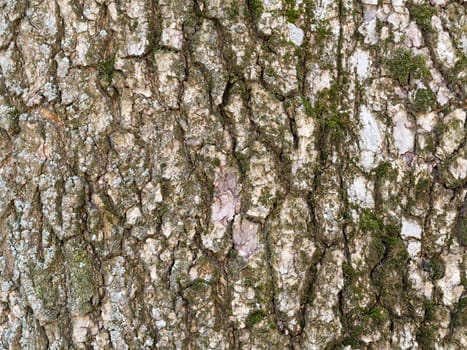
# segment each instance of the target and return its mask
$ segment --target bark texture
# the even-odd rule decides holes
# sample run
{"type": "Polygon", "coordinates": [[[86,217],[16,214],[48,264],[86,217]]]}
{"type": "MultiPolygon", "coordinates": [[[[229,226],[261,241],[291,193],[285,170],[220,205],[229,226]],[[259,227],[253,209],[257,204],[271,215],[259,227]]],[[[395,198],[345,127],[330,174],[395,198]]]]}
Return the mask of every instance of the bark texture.
{"type": "Polygon", "coordinates": [[[461,0],[282,0],[20,0],[0,2],[0,349],[467,349],[466,257],[467,233],[466,175],[467,171],[466,120],[467,4],[461,0]]]}

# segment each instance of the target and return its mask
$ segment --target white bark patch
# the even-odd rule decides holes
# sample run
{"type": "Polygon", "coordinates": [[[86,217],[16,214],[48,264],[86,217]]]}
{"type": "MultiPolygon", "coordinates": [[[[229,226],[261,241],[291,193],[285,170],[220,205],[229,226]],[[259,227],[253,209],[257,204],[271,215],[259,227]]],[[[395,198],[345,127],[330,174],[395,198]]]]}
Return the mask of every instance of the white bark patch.
{"type": "Polygon", "coordinates": [[[458,59],[457,59],[449,34],[445,32],[438,33],[437,52],[439,56],[443,61],[447,67],[453,67],[458,59]]]}
{"type": "Polygon", "coordinates": [[[437,55],[440,59],[447,67],[451,68],[454,66],[458,59],[456,55],[455,50],[452,44],[451,39],[448,33],[444,31],[440,18],[436,16],[432,16],[431,24],[438,34],[437,37],[437,45],[435,49],[437,55]]]}
{"type": "Polygon", "coordinates": [[[402,224],[401,235],[403,239],[406,239],[410,237],[413,238],[421,239],[422,233],[422,227],[415,221],[411,219],[402,218],[402,224]]]}
{"type": "MultiPolygon", "coordinates": [[[[442,106],[446,105],[449,101],[450,98],[452,98],[452,93],[445,87],[440,87],[437,93],[437,102],[442,106]]],[[[467,50],[466,51],[467,53],[467,50]]]]}
{"type": "Polygon", "coordinates": [[[392,0],[392,5],[395,7],[400,7],[404,5],[405,0],[392,0]]]}
{"type": "Polygon", "coordinates": [[[180,30],[173,28],[165,28],[162,32],[161,39],[162,45],[170,47],[176,50],[180,50],[182,49],[183,39],[183,32],[180,30]]]}
{"type": "Polygon", "coordinates": [[[313,294],[314,301],[311,305],[307,306],[306,312],[307,322],[304,329],[304,336],[310,349],[323,349],[335,337],[340,335],[342,330],[342,325],[339,318],[334,313],[339,301],[339,293],[344,284],[344,280],[341,266],[344,259],[344,256],[342,252],[336,250],[328,253],[319,270],[316,284],[320,286],[313,294]]]}
{"type": "Polygon", "coordinates": [[[393,121],[394,125],[393,132],[393,136],[395,145],[399,152],[399,154],[403,154],[407,152],[412,152],[414,147],[415,137],[415,131],[411,122],[410,123],[407,117],[407,114],[401,105],[397,105],[394,109],[393,121]]]}
{"type": "Polygon", "coordinates": [[[444,159],[453,153],[460,145],[465,135],[464,130],[464,125],[466,118],[466,112],[461,109],[457,109],[445,117],[443,121],[446,129],[442,136],[441,141],[436,153],[437,156],[444,159]]]}
{"type": "Polygon", "coordinates": [[[314,75],[312,71],[310,71],[309,82],[310,80],[310,87],[312,90],[314,95],[315,94],[324,89],[330,88],[331,84],[331,75],[329,70],[324,70],[320,71],[316,71],[314,75]]]}
{"type": "Polygon", "coordinates": [[[445,274],[443,278],[437,281],[436,285],[443,291],[443,296],[442,300],[443,304],[449,306],[457,303],[459,299],[463,292],[464,288],[461,283],[461,274],[460,265],[462,262],[462,255],[452,254],[451,255],[441,256],[445,263],[445,274]]]}
{"type": "Polygon", "coordinates": [[[291,42],[298,46],[302,45],[304,37],[304,33],[303,30],[297,27],[293,24],[292,23],[288,23],[289,37],[291,42]]]}
{"type": "MultiPolygon", "coordinates": [[[[90,318],[89,316],[81,316],[77,317],[73,317],[72,324],[73,330],[72,337],[74,342],[77,343],[83,343],[87,341],[88,337],[88,333],[92,328],[90,327],[94,327],[94,323],[93,322],[90,318]]],[[[96,331],[94,328],[94,332],[96,331]]]]}
{"type": "Polygon", "coordinates": [[[262,0],[263,5],[265,10],[279,10],[282,8],[282,4],[280,0],[262,0]]]}
{"type": "Polygon", "coordinates": [[[420,254],[421,250],[421,243],[418,241],[412,241],[412,240],[408,242],[407,246],[407,250],[411,258],[414,259],[420,254]]]}
{"type": "Polygon", "coordinates": [[[371,64],[369,53],[368,51],[364,51],[360,49],[357,49],[353,54],[350,59],[350,63],[356,71],[358,79],[361,81],[368,77],[369,67],[370,69],[370,62],[371,64]]]}
{"type": "Polygon", "coordinates": [[[362,176],[358,176],[350,186],[349,191],[349,198],[351,203],[355,203],[364,208],[374,208],[374,202],[373,193],[366,178],[362,176]]]}
{"type": "Polygon", "coordinates": [[[467,150],[465,149],[464,149],[454,158],[449,167],[449,171],[453,178],[458,181],[462,181],[466,178],[467,174],[467,150]]]}
{"type": "Polygon", "coordinates": [[[415,338],[416,327],[412,324],[405,322],[396,324],[394,333],[392,339],[393,343],[397,345],[400,349],[406,350],[411,349],[415,349],[414,345],[416,344],[415,338]]]}
{"type": "Polygon", "coordinates": [[[376,166],[376,164],[380,157],[379,153],[380,153],[383,141],[383,137],[380,131],[377,120],[375,118],[365,105],[363,105],[360,110],[360,121],[362,125],[360,132],[360,138],[361,140],[360,147],[362,151],[361,156],[361,164],[365,170],[370,170],[376,166]]]}
{"type": "Polygon", "coordinates": [[[143,210],[154,211],[157,207],[158,203],[161,203],[163,200],[162,192],[161,191],[160,184],[158,183],[154,184],[150,182],[143,188],[142,195],[142,200],[143,210]]]}
{"type": "Polygon", "coordinates": [[[430,132],[432,131],[436,124],[437,120],[437,114],[434,112],[429,112],[431,113],[422,114],[417,117],[417,126],[425,131],[430,132]]]}
{"type": "MultiPolygon", "coordinates": [[[[362,23],[358,29],[359,33],[363,35],[364,37],[364,43],[366,44],[373,45],[377,43],[378,41],[378,34],[376,26],[377,21],[376,17],[375,19],[369,20],[368,19],[362,23]]],[[[367,18],[371,18],[370,14],[367,18]]]]}
{"type": "Polygon", "coordinates": [[[138,206],[134,206],[127,211],[126,216],[126,220],[129,225],[133,225],[137,223],[138,219],[142,218],[142,214],[138,206]]]}
{"type": "Polygon", "coordinates": [[[414,47],[419,48],[423,43],[423,38],[421,33],[418,27],[415,22],[411,22],[408,27],[406,33],[405,44],[409,47],[414,47]]]}

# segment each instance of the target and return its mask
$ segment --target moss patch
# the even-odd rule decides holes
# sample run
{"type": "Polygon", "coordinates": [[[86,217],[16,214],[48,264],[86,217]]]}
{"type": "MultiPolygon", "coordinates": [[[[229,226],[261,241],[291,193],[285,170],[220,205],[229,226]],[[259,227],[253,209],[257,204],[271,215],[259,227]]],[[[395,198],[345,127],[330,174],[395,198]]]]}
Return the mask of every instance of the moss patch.
{"type": "Polygon", "coordinates": [[[342,104],[342,91],[344,91],[346,84],[336,83],[328,89],[321,90],[318,94],[314,105],[310,112],[311,115],[319,119],[322,132],[328,136],[330,141],[335,142],[343,139],[345,135],[351,128],[351,122],[348,113],[344,112],[345,108],[342,104]]]}
{"type": "Polygon", "coordinates": [[[302,96],[302,101],[305,113],[309,116],[311,116],[313,113],[313,109],[311,104],[308,98],[302,96]]]}
{"type": "Polygon", "coordinates": [[[423,264],[423,269],[430,274],[430,278],[435,281],[441,279],[444,275],[445,269],[445,265],[443,261],[438,257],[434,257],[427,262],[423,264]]]}
{"type": "Polygon", "coordinates": [[[421,201],[425,202],[428,201],[431,188],[432,182],[429,178],[423,178],[418,180],[415,187],[415,196],[417,201],[421,201]]]}
{"type": "Polygon", "coordinates": [[[428,78],[430,75],[428,68],[427,69],[425,58],[421,55],[414,55],[410,50],[402,49],[397,49],[394,53],[390,58],[385,61],[385,64],[392,78],[396,80],[403,85],[408,85],[411,78],[419,79],[424,78],[428,78]]]}
{"type": "Polygon", "coordinates": [[[114,74],[115,70],[114,63],[115,65],[115,60],[114,58],[104,61],[99,64],[99,71],[102,75],[106,82],[110,84],[112,81],[114,74]]]}
{"type": "Polygon", "coordinates": [[[387,310],[384,307],[378,306],[370,310],[366,316],[365,317],[365,318],[370,319],[376,322],[377,323],[381,323],[389,319],[389,315],[387,310]]]}
{"type": "Polygon", "coordinates": [[[288,22],[293,23],[300,17],[300,11],[295,9],[295,0],[285,0],[285,18],[286,16],[288,22]]]}
{"type": "Polygon", "coordinates": [[[343,264],[342,266],[344,278],[351,281],[353,279],[357,276],[357,272],[356,271],[352,266],[351,264],[343,264]]]}
{"type": "Polygon", "coordinates": [[[417,332],[416,339],[418,343],[421,347],[423,349],[431,350],[434,349],[435,336],[433,327],[432,327],[428,325],[421,325],[417,332]]]}
{"type": "Polygon", "coordinates": [[[247,8],[250,14],[251,18],[255,21],[257,21],[260,17],[263,11],[263,7],[262,0],[247,0],[247,8]]]}
{"type": "Polygon", "coordinates": [[[11,106],[8,111],[8,115],[14,119],[18,117],[20,115],[20,111],[15,107],[17,106],[11,106]]]}
{"type": "Polygon", "coordinates": [[[429,32],[433,31],[431,24],[431,17],[436,14],[437,10],[428,3],[414,4],[416,3],[411,2],[408,7],[410,13],[410,17],[413,18],[422,31],[429,32]]]}
{"type": "Polygon", "coordinates": [[[360,216],[359,225],[360,229],[365,232],[371,232],[378,233],[382,231],[383,227],[383,225],[382,220],[377,217],[374,213],[369,210],[365,209],[361,214],[360,216]]]}
{"type": "Polygon", "coordinates": [[[196,278],[192,283],[191,288],[197,291],[206,291],[206,289],[210,286],[211,282],[207,280],[200,278],[196,278]]]}
{"type": "Polygon", "coordinates": [[[412,104],[412,108],[414,112],[427,112],[434,109],[437,105],[436,95],[432,92],[432,90],[428,88],[429,89],[418,89],[415,95],[415,96],[414,100],[412,104]]]}
{"type": "Polygon", "coordinates": [[[458,237],[460,242],[463,246],[467,246],[467,215],[462,218],[461,219],[460,228],[458,232],[458,237]]]}
{"type": "Polygon", "coordinates": [[[91,298],[96,294],[97,290],[93,267],[93,260],[91,255],[86,250],[85,243],[77,242],[72,245],[70,243],[65,246],[65,264],[68,276],[67,279],[69,284],[70,300],[72,313],[75,314],[84,315],[92,310],[92,306],[90,302],[91,298]]]}
{"type": "Polygon", "coordinates": [[[460,299],[457,305],[457,307],[455,311],[452,316],[452,323],[453,327],[458,328],[467,326],[467,297],[463,297],[465,298],[460,299]]]}
{"type": "Polygon", "coordinates": [[[251,329],[252,327],[260,322],[264,319],[265,315],[266,314],[262,311],[260,309],[249,314],[246,320],[246,326],[251,329]]]}

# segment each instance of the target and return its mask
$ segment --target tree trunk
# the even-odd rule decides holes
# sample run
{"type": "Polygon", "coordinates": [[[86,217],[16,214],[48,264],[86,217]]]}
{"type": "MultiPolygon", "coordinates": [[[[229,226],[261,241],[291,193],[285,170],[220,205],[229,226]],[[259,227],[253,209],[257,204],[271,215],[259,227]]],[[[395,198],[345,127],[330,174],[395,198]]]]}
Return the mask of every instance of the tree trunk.
{"type": "Polygon", "coordinates": [[[466,3],[461,0],[396,0],[328,1],[306,0],[141,0],[121,1],[99,0],[2,1],[0,12],[0,349],[467,349],[466,248],[467,243],[466,54],[466,3]]]}

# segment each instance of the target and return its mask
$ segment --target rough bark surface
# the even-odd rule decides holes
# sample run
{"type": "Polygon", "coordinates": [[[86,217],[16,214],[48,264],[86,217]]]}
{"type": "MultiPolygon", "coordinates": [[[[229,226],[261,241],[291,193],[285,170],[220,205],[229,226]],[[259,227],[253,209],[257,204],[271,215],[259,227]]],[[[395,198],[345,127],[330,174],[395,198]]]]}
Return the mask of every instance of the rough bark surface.
{"type": "Polygon", "coordinates": [[[467,237],[466,181],[467,153],[465,128],[467,28],[466,3],[461,0],[361,0],[138,0],[124,1],[90,0],[3,0],[0,9],[0,349],[467,349],[466,253],[467,237]]]}

